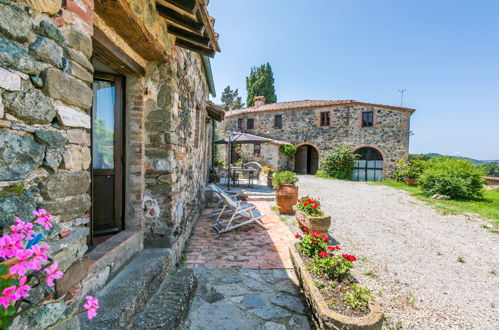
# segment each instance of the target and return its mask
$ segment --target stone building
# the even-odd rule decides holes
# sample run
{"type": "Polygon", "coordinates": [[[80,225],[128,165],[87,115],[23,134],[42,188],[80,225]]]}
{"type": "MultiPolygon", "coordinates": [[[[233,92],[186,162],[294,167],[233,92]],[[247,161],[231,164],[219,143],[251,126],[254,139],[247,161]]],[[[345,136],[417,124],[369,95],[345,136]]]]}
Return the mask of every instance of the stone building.
{"type": "Polygon", "coordinates": [[[379,180],[391,172],[395,163],[401,158],[407,158],[408,154],[410,130],[410,118],[415,109],[367,103],[349,100],[342,101],[310,100],[265,104],[265,97],[256,97],[254,107],[230,111],[226,115],[224,126],[225,131],[240,131],[260,136],[279,140],[298,146],[296,154],[290,158],[277,152],[279,145],[273,144],[266,146],[267,152],[260,146],[254,147],[258,150],[250,150],[251,146],[245,146],[245,152],[267,164],[279,164],[280,169],[287,168],[303,174],[313,174],[319,169],[321,155],[331,150],[334,145],[340,143],[348,145],[359,155],[353,177],[354,180],[379,180]]]}
{"type": "Polygon", "coordinates": [[[73,313],[86,294],[95,294],[145,245],[171,248],[171,263],[175,264],[203,206],[203,193],[211,158],[212,120],[223,120],[224,112],[208,101],[208,93],[215,94],[209,59],[219,50],[213,19],[207,13],[207,0],[162,1],[144,0],[0,0],[0,197],[0,221],[3,228],[11,224],[15,215],[28,220],[34,208],[44,208],[55,216],[54,226],[46,239],[51,247],[51,257],[59,262],[65,276],[57,282],[54,294],[57,302],[22,320],[31,329],[42,329],[52,326],[73,313]]]}

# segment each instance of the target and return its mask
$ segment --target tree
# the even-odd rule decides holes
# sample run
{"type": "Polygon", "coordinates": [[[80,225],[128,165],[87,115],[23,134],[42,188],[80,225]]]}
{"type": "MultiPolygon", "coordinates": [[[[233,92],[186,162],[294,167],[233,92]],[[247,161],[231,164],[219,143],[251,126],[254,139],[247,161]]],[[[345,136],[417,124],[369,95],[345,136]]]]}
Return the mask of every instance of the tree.
{"type": "Polygon", "coordinates": [[[221,96],[221,100],[222,102],[221,107],[226,111],[243,108],[244,106],[244,102],[243,104],[242,99],[238,94],[238,89],[232,90],[229,84],[223,91],[221,96]]]}
{"type": "Polygon", "coordinates": [[[277,97],[275,91],[274,83],[274,79],[272,69],[269,63],[268,63],[256,68],[252,68],[249,77],[246,77],[247,103],[248,107],[254,106],[254,98],[257,96],[265,96],[266,100],[266,103],[273,103],[277,102],[277,97]]]}

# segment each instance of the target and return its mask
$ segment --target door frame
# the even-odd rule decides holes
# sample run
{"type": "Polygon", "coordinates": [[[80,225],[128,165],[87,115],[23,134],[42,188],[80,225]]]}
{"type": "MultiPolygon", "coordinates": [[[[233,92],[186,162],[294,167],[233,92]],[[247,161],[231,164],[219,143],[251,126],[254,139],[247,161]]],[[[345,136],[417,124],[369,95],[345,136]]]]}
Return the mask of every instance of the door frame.
{"type": "MultiPolygon", "coordinates": [[[[126,192],[125,190],[126,156],[125,140],[126,136],[125,113],[125,95],[126,79],[123,75],[100,72],[94,72],[94,80],[102,80],[113,81],[115,85],[114,122],[114,164],[114,213],[116,228],[118,228],[117,233],[125,229],[124,208],[126,192]]],[[[94,209],[93,205],[94,199],[94,182],[93,177],[94,173],[93,164],[93,157],[91,157],[90,171],[91,179],[91,190],[90,194],[92,203],[91,210],[90,233],[89,237],[91,246],[95,246],[94,209]]],[[[90,139],[93,142],[94,124],[93,126],[93,106],[90,112],[92,126],[91,124],[90,139]]],[[[93,143],[91,144],[91,155],[93,155],[93,143]]],[[[107,170],[98,170],[102,172],[107,170]]]]}
{"type": "MultiPolygon", "coordinates": [[[[380,175],[379,180],[373,180],[376,181],[381,181],[383,177],[385,164],[385,158],[383,153],[378,148],[371,146],[367,145],[356,148],[353,152],[358,155],[361,155],[358,153],[361,149],[372,150],[373,150],[375,155],[379,156],[382,159],[366,159],[370,157],[365,158],[366,163],[364,167],[357,167],[357,165],[354,165],[354,174],[356,172],[355,171],[359,171],[363,170],[365,175],[365,180],[359,180],[358,177],[359,177],[358,172],[357,173],[357,180],[355,181],[373,181],[371,180],[367,180],[368,176],[368,170],[380,171],[380,175]],[[368,161],[381,161],[382,163],[382,167],[369,167],[368,165],[368,161]]],[[[365,159],[358,159],[355,161],[363,160],[365,159]]]]}

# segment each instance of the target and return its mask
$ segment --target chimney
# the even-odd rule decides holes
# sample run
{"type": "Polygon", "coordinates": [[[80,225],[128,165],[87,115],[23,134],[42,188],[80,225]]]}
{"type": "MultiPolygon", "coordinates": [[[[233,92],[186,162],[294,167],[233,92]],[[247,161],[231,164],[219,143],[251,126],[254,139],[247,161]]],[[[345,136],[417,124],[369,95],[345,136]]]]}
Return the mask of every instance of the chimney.
{"type": "Polygon", "coordinates": [[[266,104],[266,100],[265,96],[258,96],[254,97],[254,106],[257,107],[262,106],[266,104]]]}

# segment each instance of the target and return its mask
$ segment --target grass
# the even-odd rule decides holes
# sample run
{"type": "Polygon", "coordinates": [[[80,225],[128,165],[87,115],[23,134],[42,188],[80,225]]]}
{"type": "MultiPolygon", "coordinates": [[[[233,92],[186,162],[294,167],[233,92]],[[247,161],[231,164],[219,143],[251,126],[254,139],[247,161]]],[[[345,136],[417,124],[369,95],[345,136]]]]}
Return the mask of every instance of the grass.
{"type": "Polygon", "coordinates": [[[370,277],[373,279],[377,279],[378,277],[378,276],[374,270],[370,270],[365,272],[364,271],[363,275],[370,277]]]}
{"type": "Polygon", "coordinates": [[[499,189],[489,190],[485,191],[483,198],[470,200],[438,200],[432,199],[423,195],[419,187],[406,185],[406,183],[390,180],[379,182],[372,182],[372,184],[389,186],[398,189],[406,190],[413,196],[432,205],[437,209],[447,214],[452,214],[475,213],[483,217],[488,218],[496,229],[499,228],[499,189]]]}

